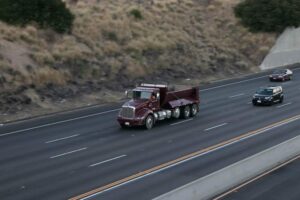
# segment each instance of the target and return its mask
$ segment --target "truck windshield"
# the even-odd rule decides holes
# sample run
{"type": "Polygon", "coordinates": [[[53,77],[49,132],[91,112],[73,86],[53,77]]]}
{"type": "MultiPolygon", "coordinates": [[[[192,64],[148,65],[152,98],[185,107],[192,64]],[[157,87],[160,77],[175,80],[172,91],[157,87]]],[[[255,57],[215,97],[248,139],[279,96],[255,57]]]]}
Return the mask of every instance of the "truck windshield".
{"type": "Polygon", "coordinates": [[[133,91],[133,99],[150,99],[152,92],[144,91],[133,91]]]}

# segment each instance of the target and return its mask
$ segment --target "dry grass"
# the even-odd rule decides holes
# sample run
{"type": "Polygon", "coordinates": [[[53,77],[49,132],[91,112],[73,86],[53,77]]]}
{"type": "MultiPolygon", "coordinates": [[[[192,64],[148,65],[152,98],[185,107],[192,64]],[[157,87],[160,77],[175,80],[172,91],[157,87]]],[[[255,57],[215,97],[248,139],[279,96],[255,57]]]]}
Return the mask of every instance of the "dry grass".
{"type": "Polygon", "coordinates": [[[50,83],[59,86],[67,86],[68,81],[74,81],[82,83],[94,81],[99,83],[101,87],[113,85],[134,85],[135,81],[152,75],[162,80],[174,80],[179,78],[209,76],[217,72],[221,75],[232,74],[254,69],[258,65],[275,41],[275,36],[268,34],[252,34],[239,25],[232,12],[232,7],[240,0],[210,0],[208,4],[192,0],[154,0],[144,1],[140,4],[133,0],[107,0],[103,1],[91,0],[83,0],[68,5],[76,17],[72,34],[68,35],[59,35],[50,30],[39,30],[33,25],[23,27],[14,27],[0,22],[0,63],[1,77],[5,77],[4,85],[6,89],[15,88],[26,85],[34,85],[39,89],[50,83]],[[141,20],[129,13],[133,10],[138,10],[142,16],[141,20]],[[1,48],[2,42],[9,43],[11,51],[1,48]]]}
{"type": "Polygon", "coordinates": [[[36,70],[31,76],[32,82],[31,84],[35,84],[41,86],[43,86],[49,84],[54,84],[60,86],[62,86],[66,84],[66,82],[70,77],[70,75],[66,72],[55,70],[49,67],[44,67],[36,70]]]}

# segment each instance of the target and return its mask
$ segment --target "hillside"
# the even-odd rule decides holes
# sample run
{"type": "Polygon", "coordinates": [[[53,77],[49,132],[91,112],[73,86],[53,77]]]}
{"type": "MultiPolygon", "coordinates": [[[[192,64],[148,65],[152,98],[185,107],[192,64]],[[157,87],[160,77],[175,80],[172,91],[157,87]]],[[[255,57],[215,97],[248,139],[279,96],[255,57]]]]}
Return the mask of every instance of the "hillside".
{"type": "Polygon", "coordinates": [[[76,17],[72,33],[63,35],[57,34],[50,30],[39,30],[33,25],[25,27],[14,27],[0,22],[0,83],[1,87],[0,100],[0,122],[15,118],[27,117],[31,115],[56,111],[63,109],[87,105],[96,103],[116,101],[120,98],[124,88],[130,87],[141,81],[178,83],[183,84],[198,84],[246,73],[258,71],[258,66],[276,40],[275,35],[265,34],[252,34],[239,25],[233,14],[232,7],[240,0],[134,0],[67,0],[68,6],[76,17]]]}

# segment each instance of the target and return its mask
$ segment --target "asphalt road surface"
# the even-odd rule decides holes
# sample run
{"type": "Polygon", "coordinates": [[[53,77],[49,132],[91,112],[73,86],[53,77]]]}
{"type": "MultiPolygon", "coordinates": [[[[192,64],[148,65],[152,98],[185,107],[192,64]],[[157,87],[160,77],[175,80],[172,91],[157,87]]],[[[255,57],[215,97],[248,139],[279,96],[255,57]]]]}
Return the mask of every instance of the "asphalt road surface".
{"type": "Polygon", "coordinates": [[[225,200],[241,200],[239,199],[248,200],[264,200],[269,199],[276,200],[280,200],[284,199],[289,200],[300,200],[300,192],[299,188],[300,182],[300,159],[298,158],[297,160],[274,171],[259,179],[252,182],[244,187],[234,191],[225,197],[220,199],[225,200]]]}
{"type": "Polygon", "coordinates": [[[98,106],[66,113],[4,125],[0,127],[0,199],[6,200],[31,199],[66,199],[74,197],[73,199],[106,199],[112,200],[127,199],[136,200],[151,199],[245,158],[291,138],[299,134],[300,122],[300,70],[295,70],[293,80],[281,83],[270,83],[265,73],[258,74],[234,80],[223,81],[203,87],[200,92],[201,98],[200,112],[198,116],[189,120],[170,120],[158,124],[151,130],[135,129],[121,130],[116,122],[116,118],[120,105],[116,105],[100,107],[98,106]],[[285,99],[283,103],[274,105],[270,107],[254,107],[251,103],[252,95],[258,87],[268,85],[282,85],[285,93],[285,99]]]}

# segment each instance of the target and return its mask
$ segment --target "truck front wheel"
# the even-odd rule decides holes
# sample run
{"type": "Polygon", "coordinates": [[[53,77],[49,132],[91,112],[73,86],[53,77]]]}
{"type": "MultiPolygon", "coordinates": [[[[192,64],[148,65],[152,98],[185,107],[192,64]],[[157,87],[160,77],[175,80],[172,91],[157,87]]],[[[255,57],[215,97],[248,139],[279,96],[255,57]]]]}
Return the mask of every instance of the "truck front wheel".
{"type": "Polygon", "coordinates": [[[148,128],[148,130],[152,128],[154,125],[154,119],[153,114],[152,116],[151,114],[147,116],[145,122],[145,126],[147,130],[148,128]]]}

